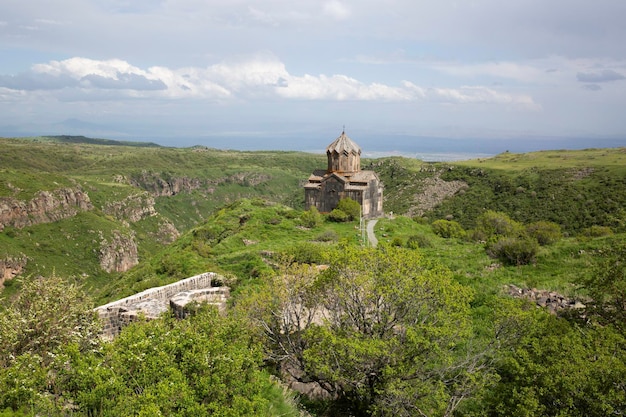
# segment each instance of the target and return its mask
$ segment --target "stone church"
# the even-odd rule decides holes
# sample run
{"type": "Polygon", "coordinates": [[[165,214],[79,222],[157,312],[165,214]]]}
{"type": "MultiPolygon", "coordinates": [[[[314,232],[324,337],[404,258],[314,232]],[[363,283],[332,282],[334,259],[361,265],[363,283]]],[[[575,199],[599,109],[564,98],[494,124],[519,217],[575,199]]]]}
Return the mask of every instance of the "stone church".
{"type": "Polygon", "coordinates": [[[360,162],[361,150],[359,146],[346,135],[344,130],[339,137],[328,146],[326,150],[328,165],[326,170],[315,170],[304,186],[305,192],[305,209],[315,206],[321,213],[328,213],[336,207],[341,199],[350,198],[358,202],[362,208],[362,214],[364,218],[375,218],[383,216],[383,186],[377,174],[373,171],[367,171],[361,170],[360,162]]]}

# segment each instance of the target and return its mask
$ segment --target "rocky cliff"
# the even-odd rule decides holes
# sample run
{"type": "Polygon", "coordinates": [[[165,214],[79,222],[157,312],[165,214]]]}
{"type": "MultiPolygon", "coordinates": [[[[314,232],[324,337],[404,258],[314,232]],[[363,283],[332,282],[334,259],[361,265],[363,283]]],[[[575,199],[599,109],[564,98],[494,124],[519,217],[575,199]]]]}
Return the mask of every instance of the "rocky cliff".
{"type": "Polygon", "coordinates": [[[144,171],[141,174],[130,179],[129,182],[132,185],[145,190],[154,196],[172,196],[184,192],[188,192],[202,188],[205,185],[202,180],[196,178],[180,177],[173,177],[144,171]]]}
{"type": "Polygon", "coordinates": [[[214,187],[221,184],[236,184],[253,187],[272,179],[271,175],[263,173],[251,172],[241,172],[218,178],[212,179],[205,179],[182,177],[177,177],[151,172],[144,171],[139,175],[132,177],[127,183],[147,191],[152,195],[156,197],[171,196],[184,192],[190,192],[196,190],[204,191],[210,194],[214,191],[214,187]]]}
{"type": "Polygon", "coordinates": [[[42,223],[48,223],[75,216],[78,212],[94,209],[88,195],[79,188],[63,188],[58,190],[48,191],[40,191],[29,201],[20,200],[9,197],[0,198],[0,230],[2,230],[7,226],[21,228],[42,223]]]}
{"type": "Polygon", "coordinates": [[[134,223],[147,217],[156,216],[157,212],[154,206],[155,202],[153,197],[146,192],[141,194],[132,195],[120,201],[107,203],[103,208],[103,212],[114,217],[119,220],[134,223]]]}
{"type": "Polygon", "coordinates": [[[102,237],[100,244],[99,256],[100,262],[100,266],[107,272],[124,272],[136,265],[138,262],[138,248],[134,237],[134,233],[124,234],[119,231],[115,230],[112,236],[108,238],[102,237]]]}

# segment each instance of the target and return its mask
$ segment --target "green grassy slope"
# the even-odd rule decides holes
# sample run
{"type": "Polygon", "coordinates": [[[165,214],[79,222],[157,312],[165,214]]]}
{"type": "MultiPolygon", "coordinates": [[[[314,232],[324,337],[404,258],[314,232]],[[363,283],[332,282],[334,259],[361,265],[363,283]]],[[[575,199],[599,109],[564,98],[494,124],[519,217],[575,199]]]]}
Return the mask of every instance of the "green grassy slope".
{"type": "Polygon", "coordinates": [[[34,225],[22,228],[6,227],[0,234],[0,258],[22,254],[29,257],[23,275],[28,276],[43,274],[54,270],[67,276],[84,277],[89,286],[97,286],[115,276],[101,270],[98,264],[98,253],[101,241],[110,237],[114,231],[134,235],[138,245],[140,259],[147,259],[169,240],[164,235],[164,225],[171,224],[180,232],[184,232],[210,216],[217,208],[241,198],[262,196],[275,201],[297,206],[303,201],[300,184],[315,169],[325,165],[324,156],[294,152],[249,152],[223,151],[199,147],[184,149],[111,145],[106,142],[68,143],[0,138],[0,197],[7,201],[28,203],[42,191],[53,191],[65,188],[79,189],[87,194],[94,208],[77,216],[51,223],[34,225]],[[151,197],[154,201],[155,215],[144,216],[140,221],[131,221],[127,214],[129,210],[145,208],[151,197]],[[114,210],[120,204],[123,209],[114,210]]]}
{"type": "MultiPolygon", "coordinates": [[[[301,208],[303,197],[301,185],[311,172],[326,165],[325,156],[294,152],[238,152],[196,147],[188,149],[110,145],[108,141],[81,143],[81,138],[71,138],[71,143],[48,140],[0,139],[0,197],[28,201],[39,191],[78,187],[88,194],[95,209],[64,220],[17,229],[8,226],[0,234],[0,257],[27,255],[28,261],[23,276],[46,275],[51,271],[78,279],[102,299],[123,295],[209,268],[243,277],[253,277],[263,272],[266,265],[260,258],[259,252],[279,250],[313,240],[315,233],[322,234],[323,230],[305,232],[298,228],[297,213],[288,211],[301,208]],[[140,266],[125,274],[105,273],[97,263],[101,240],[109,238],[115,231],[134,235],[139,247],[140,266]],[[247,216],[240,199],[258,199],[281,204],[264,208],[273,214],[251,212],[265,220],[246,221],[240,226],[237,220],[232,220],[232,236],[216,245],[196,239],[209,233],[228,216],[247,216]],[[132,222],[110,209],[114,203],[125,202],[126,207],[146,205],[152,197],[156,214],[132,222]],[[164,224],[172,224],[184,236],[170,247],[164,232],[164,224]],[[176,181],[193,185],[164,194],[176,181]],[[191,230],[197,237],[183,234],[191,230]],[[247,246],[244,241],[259,242],[247,246]]],[[[385,183],[385,210],[401,214],[413,209],[429,181],[462,181],[468,185],[424,213],[426,223],[443,218],[458,220],[466,229],[473,227],[475,218],[487,210],[501,211],[524,224],[541,219],[556,222],[572,237],[591,225],[609,226],[617,233],[625,232],[626,180],[626,152],[622,149],[591,149],[582,151],[555,151],[520,154],[504,153],[493,158],[451,163],[430,163],[404,158],[384,158],[363,162],[363,168],[376,170],[385,183]]],[[[553,268],[541,266],[527,273],[517,269],[488,272],[492,282],[534,283],[564,290],[572,272],[555,272],[567,256],[573,259],[574,268],[581,268],[574,257],[580,242],[572,241],[552,248],[556,262],[546,250],[541,254],[553,268]],[[543,268],[547,271],[539,279],[536,272],[543,268]]],[[[483,276],[492,261],[484,255],[482,248],[463,243],[443,242],[428,231],[435,244],[431,255],[448,259],[452,270],[474,270],[475,275],[483,276]],[[455,256],[456,251],[467,253],[471,261],[455,256]]],[[[394,228],[410,230],[399,236],[406,238],[414,227],[429,227],[410,221],[409,226],[398,224],[394,228]]],[[[354,238],[353,225],[338,232],[340,237],[354,238]]]]}
{"type": "Polygon", "coordinates": [[[381,176],[386,186],[385,210],[404,213],[416,206],[417,196],[424,191],[425,180],[436,177],[446,181],[462,181],[467,185],[452,196],[446,198],[436,207],[424,214],[431,221],[443,218],[455,219],[467,228],[473,227],[475,218],[487,210],[503,211],[516,220],[525,223],[541,220],[547,220],[560,224],[567,233],[576,234],[581,230],[596,225],[608,226],[621,231],[626,225],[626,192],[626,150],[622,148],[612,149],[594,149],[578,151],[549,151],[520,154],[504,153],[493,158],[459,162],[428,164],[418,161],[395,158],[376,161],[372,166],[381,176]]]}

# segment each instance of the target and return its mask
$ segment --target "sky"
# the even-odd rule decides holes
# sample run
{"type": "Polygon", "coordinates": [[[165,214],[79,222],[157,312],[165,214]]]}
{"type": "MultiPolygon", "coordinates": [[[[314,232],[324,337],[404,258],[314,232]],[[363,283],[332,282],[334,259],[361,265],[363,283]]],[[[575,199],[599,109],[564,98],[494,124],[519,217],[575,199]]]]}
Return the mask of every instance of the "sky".
{"type": "Polygon", "coordinates": [[[582,138],[589,147],[608,139],[626,142],[626,0],[613,0],[191,0],[1,0],[0,5],[0,136],[47,134],[72,134],[130,140],[149,140],[172,146],[189,146],[196,144],[258,148],[308,148],[318,141],[322,149],[344,130],[352,139],[375,138],[381,147],[399,137],[407,145],[423,143],[413,138],[446,139],[468,144],[479,139],[556,143],[562,148],[582,138]]]}

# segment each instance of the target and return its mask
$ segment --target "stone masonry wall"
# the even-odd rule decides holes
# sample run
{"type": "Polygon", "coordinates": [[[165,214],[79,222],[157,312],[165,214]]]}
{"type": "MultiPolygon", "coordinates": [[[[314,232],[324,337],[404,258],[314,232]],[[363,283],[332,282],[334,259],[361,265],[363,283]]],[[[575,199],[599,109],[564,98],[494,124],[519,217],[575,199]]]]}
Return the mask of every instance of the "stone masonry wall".
{"type": "MultiPolygon", "coordinates": [[[[102,321],[103,325],[103,332],[102,336],[106,339],[111,339],[120,333],[122,328],[131,322],[136,320],[141,314],[148,318],[155,318],[169,309],[170,301],[175,295],[182,292],[210,288],[212,284],[219,276],[211,272],[207,272],[165,286],[152,288],[125,298],[98,307],[93,310],[97,313],[102,321]]],[[[224,287],[226,294],[228,289],[224,287]]]]}

